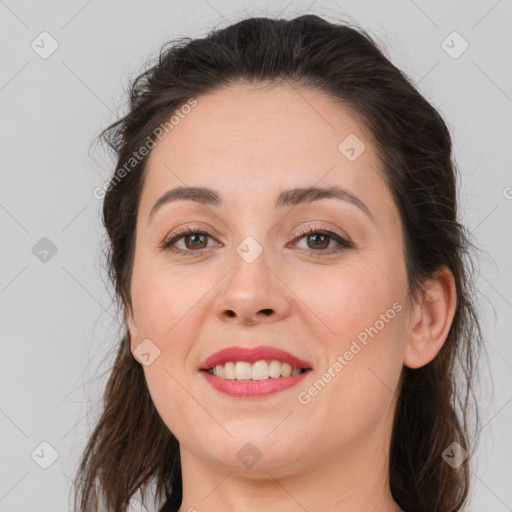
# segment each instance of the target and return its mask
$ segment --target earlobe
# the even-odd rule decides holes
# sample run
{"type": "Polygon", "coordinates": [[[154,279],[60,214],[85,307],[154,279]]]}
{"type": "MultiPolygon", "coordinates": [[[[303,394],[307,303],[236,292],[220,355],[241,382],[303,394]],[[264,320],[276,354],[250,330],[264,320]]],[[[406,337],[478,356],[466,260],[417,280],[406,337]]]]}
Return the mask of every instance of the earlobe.
{"type": "Polygon", "coordinates": [[[457,299],[455,281],[452,273],[448,267],[443,266],[427,284],[426,288],[419,299],[419,303],[414,306],[413,320],[409,337],[406,344],[403,364],[411,369],[420,368],[433,360],[444,345],[451,327],[455,313],[457,299]]]}

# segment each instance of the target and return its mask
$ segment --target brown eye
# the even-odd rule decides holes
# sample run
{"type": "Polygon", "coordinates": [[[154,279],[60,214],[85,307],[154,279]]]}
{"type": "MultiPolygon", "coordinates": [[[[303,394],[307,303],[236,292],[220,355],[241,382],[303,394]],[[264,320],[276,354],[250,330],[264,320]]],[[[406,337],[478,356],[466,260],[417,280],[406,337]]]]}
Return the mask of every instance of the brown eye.
{"type": "Polygon", "coordinates": [[[198,233],[193,233],[195,234],[183,236],[182,238],[184,239],[186,248],[188,249],[202,249],[205,241],[207,237],[207,235],[198,233]],[[186,243],[188,242],[186,241],[190,241],[190,245],[186,243]]]}
{"type": "Polygon", "coordinates": [[[353,248],[353,245],[347,240],[331,230],[325,229],[316,229],[311,226],[305,230],[301,231],[300,236],[295,240],[299,241],[305,238],[306,240],[307,248],[303,248],[311,255],[320,256],[323,254],[337,253],[349,248],[353,248]],[[330,241],[336,242],[337,246],[329,248],[330,241]]]}
{"type": "Polygon", "coordinates": [[[172,233],[169,238],[160,245],[161,250],[168,250],[175,253],[188,254],[200,253],[207,248],[207,239],[211,237],[208,233],[201,231],[195,230],[191,228],[180,232],[179,234],[172,233]],[[175,247],[183,238],[184,248],[175,247]]]}
{"type": "MultiPolygon", "coordinates": [[[[302,248],[311,255],[316,256],[327,255],[333,253],[337,253],[349,248],[354,248],[351,243],[333,231],[325,229],[315,229],[310,227],[306,230],[302,231],[296,240],[306,239],[307,248],[302,248]],[[330,242],[335,242],[336,246],[329,248],[330,242]]],[[[167,250],[174,253],[186,255],[195,255],[200,254],[208,248],[207,240],[212,237],[206,232],[192,228],[188,228],[178,233],[172,233],[168,239],[163,242],[159,247],[163,250],[167,250]],[[183,246],[179,248],[178,244],[183,240],[183,246]]]]}
{"type": "Polygon", "coordinates": [[[330,237],[324,234],[321,234],[317,233],[319,234],[307,235],[306,239],[313,240],[313,247],[310,248],[324,250],[328,248],[330,241],[330,237]],[[323,238],[323,240],[319,239],[323,238]]]}

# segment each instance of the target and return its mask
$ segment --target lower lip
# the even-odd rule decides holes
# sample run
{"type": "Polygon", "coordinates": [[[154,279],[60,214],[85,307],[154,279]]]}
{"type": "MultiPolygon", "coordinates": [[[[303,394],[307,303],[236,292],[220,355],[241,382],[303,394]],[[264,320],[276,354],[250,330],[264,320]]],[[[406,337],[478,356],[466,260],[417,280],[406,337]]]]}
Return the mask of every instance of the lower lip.
{"type": "Polygon", "coordinates": [[[248,380],[233,380],[220,378],[205,371],[200,371],[206,379],[216,390],[228,395],[238,397],[260,397],[267,396],[291,387],[299,383],[308,374],[310,370],[292,377],[288,377],[270,378],[262,381],[248,380]]]}

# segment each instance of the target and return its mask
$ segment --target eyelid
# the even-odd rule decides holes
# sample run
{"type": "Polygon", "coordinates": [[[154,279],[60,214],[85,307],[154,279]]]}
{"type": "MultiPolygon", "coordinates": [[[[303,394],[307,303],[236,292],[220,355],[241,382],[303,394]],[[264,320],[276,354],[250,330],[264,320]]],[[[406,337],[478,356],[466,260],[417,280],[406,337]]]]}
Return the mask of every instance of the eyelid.
{"type": "MultiPolygon", "coordinates": [[[[289,235],[294,237],[314,233],[320,230],[329,231],[336,235],[349,241],[351,241],[349,236],[343,233],[338,233],[337,228],[329,227],[324,221],[321,226],[318,226],[310,224],[303,226],[298,230],[289,235]]],[[[184,227],[180,227],[172,231],[163,239],[168,241],[171,237],[175,237],[179,235],[185,235],[190,234],[190,230],[197,230],[193,232],[204,232],[210,236],[213,236],[207,231],[211,229],[217,238],[221,238],[221,235],[214,229],[210,227],[203,228],[202,226],[192,224],[184,227]]],[[[308,222],[314,222],[313,220],[308,222]]]]}
{"type": "Polygon", "coordinates": [[[301,228],[292,235],[296,237],[324,231],[327,233],[331,233],[350,242],[350,237],[342,233],[338,232],[339,229],[327,225],[324,221],[321,225],[309,224],[305,226],[301,226],[301,228]]]}
{"type": "MultiPolygon", "coordinates": [[[[214,232],[216,238],[220,238],[220,236],[213,228],[207,227],[209,228],[202,227],[198,225],[187,225],[187,226],[178,228],[172,231],[167,235],[163,239],[159,246],[160,250],[166,250],[169,243],[171,242],[175,242],[188,235],[193,234],[203,234],[211,238],[215,237],[210,232],[210,230],[214,232]]],[[[199,250],[194,252],[200,252],[199,250]]]]}
{"type": "MultiPolygon", "coordinates": [[[[327,227],[324,222],[322,226],[316,226],[312,224],[305,226],[301,226],[300,230],[295,232],[292,236],[295,238],[289,243],[294,243],[309,235],[317,234],[324,235],[336,242],[337,246],[333,248],[320,250],[316,251],[312,249],[300,249],[311,255],[320,256],[326,256],[342,252],[347,249],[356,248],[350,237],[339,233],[333,228],[327,227]]],[[[172,246],[188,235],[195,234],[203,235],[209,238],[215,238],[209,231],[210,228],[204,229],[199,226],[193,225],[189,225],[177,229],[173,231],[167,236],[163,240],[159,245],[159,249],[164,251],[167,250],[178,254],[195,255],[201,254],[208,249],[208,247],[195,250],[182,250],[172,246]]],[[[217,231],[212,229],[215,233],[217,231]]]]}
{"type": "Polygon", "coordinates": [[[296,242],[309,235],[318,234],[324,235],[336,242],[338,246],[333,248],[317,251],[306,249],[308,251],[319,256],[328,256],[328,255],[340,252],[344,249],[355,248],[355,244],[352,242],[351,238],[343,234],[338,233],[335,229],[325,226],[307,225],[309,226],[301,227],[299,232],[294,235],[295,237],[291,242],[296,242]]]}

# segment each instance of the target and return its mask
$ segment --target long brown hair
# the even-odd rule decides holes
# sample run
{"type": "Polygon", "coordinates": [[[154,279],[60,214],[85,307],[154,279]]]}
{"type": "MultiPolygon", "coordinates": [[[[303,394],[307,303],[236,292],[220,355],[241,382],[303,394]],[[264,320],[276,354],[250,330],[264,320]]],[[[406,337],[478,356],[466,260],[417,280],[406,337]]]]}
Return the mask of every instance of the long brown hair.
{"type": "Polygon", "coordinates": [[[204,39],[179,38],[163,46],[157,61],[131,83],[128,113],[101,133],[100,140],[105,141],[117,159],[116,170],[104,190],[103,220],[108,236],[108,269],[126,324],[103,399],[103,411],[83,453],[75,481],[75,509],[81,512],[100,510],[100,499],[104,504],[102,510],[126,512],[130,498],[139,491],[143,498],[151,487],[156,502],[169,501],[177,509],[183,496],[178,442],[160,418],[152,402],[140,364],[132,356],[125,315],[131,304],[130,282],[133,263],[136,219],[147,157],[130,160],[141,147],[155,140],[159,128],[189,100],[233,83],[283,83],[308,86],[326,93],[360,118],[373,135],[385,176],[399,211],[405,234],[404,252],[410,294],[417,293],[442,265],[447,265],[454,275],[458,300],[455,315],[446,343],[432,362],[418,369],[403,368],[390,449],[390,484],[393,497],[406,512],[452,512],[462,510],[470,491],[470,459],[476,447],[479,418],[474,386],[478,378],[478,361],[483,345],[474,292],[475,264],[471,253],[475,247],[468,232],[457,218],[457,168],[453,160],[450,132],[437,110],[418,92],[411,80],[391,63],[375,41],[362,29],[309,14],[292,19],[248,18],[221,29],[212,30],[204,39]],[[441,455],[455,441],[470,455],[457,468],[447,463],[441,455]],[[475,419],[475,431],[471,430],[471,418],[475,419]]]}

